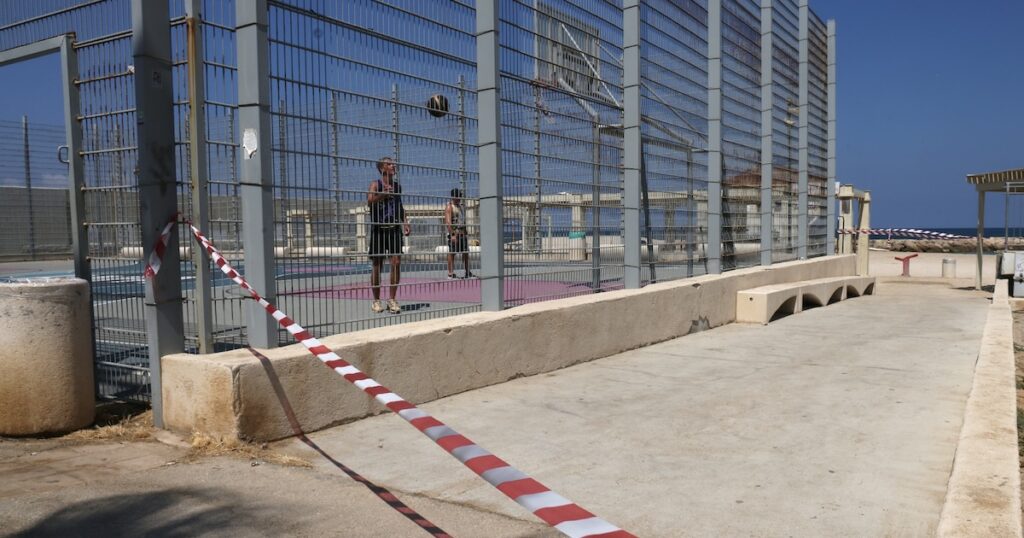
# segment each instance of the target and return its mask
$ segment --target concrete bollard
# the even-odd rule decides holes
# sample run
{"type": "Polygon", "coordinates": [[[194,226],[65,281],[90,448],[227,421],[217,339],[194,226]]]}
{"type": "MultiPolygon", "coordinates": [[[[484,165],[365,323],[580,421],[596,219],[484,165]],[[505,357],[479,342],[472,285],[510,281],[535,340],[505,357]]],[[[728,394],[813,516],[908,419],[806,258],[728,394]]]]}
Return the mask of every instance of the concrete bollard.
{"type": "Polygon", "coordinates": [[[95,399],[89,287],[85,280],[74,278],[0,280],[0,435],[18,436],[69,432],[90,425],[95,417],[95,399]]]}
{"type": "Polygon", "coordinates": [[[942,278],[956,278],[956,260],[952,258],[943,258],[942,263],[942,278]]]}

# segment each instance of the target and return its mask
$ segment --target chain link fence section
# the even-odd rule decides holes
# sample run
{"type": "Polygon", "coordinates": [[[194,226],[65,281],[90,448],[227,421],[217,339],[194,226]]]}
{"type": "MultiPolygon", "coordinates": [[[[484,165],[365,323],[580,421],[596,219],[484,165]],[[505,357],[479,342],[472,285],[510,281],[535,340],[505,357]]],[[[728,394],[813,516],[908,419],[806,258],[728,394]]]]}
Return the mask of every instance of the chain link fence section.
{"type": "Polygon", "coordinates": [[[0,261],[21,261],[71,258],[71,230],[70,226],[67,165],[58,161],[58,149],[67,142],[63,126],[34,123],[26,116],[20,121],[0,120],[0,163],[5,163],[0,169],[0,261]]]}
{"type": "Polygon", "coordinates": [[[773,146],[772,163],[772,254],[771,259],[773,263],[788,261],[797,258],[797,246],[799,211],[798,202],[798,131],[797,126],[799,115],[799,8],[795,0],[772,0],[772,41],[773,49],[772,66],[773,88],[772,125],[773,146]]]}
{"type": "Polygon", "coordinates": [[[668,0],[652,0],[641,4],[642,50],[646,51],[641,57],[641,99],[643,150],[642,174],[646,175],[648,195],[647,210],[641,212],[641,259],[642,281],[647,282],[672,280],[706,273],[707,179],[707,8],[700,2],[681,3],[668,0]]]}
{"type": "MultiPolygon", "coordinates": [[[[475,95],[475,14],[471,5],[455,2],[414,3],[359,0],[341,3],[318,0],[271,1],[269,5],[269,29],[274,172],[274,236],[277,295],[281,308],[318,332],[329,334],[477,311],[480,307],[480,287],[475,279],[450,279],[448,274],[471,275],[479,262],[475,195],[477,191],[475,95]],[[386,229],[398,234],[401,223],[377,222],[367,202],[371,185],[382,176],[377,167],[381,158],[393,159],[409,232],[398,249],[399,268],[384,260],[379,270],[379,290],[372,285],[373,261],[368,255],[374,234],[386,229]],[[390,299],[389,283],[397,281],[395,296],[402,309],[398,316],[373,311],[374,299],[390,299]],[[459,201],[462,220],[450,229],[445,220],[452,199],[459,201]],[[452,241],[451,232],[462,234],[452,241]]],[[[290,341],[290,336],[281,331],[280,342],[290,341]]]]}
{"type": "Polygon", "coordinates": [[[760,126],[761,122],[761,84],[760,3],[753,0],[723,0],[722,5],[722,162],[722,269],[727,270],[760,264],[760,216],[761,152],[760,126]]]}
{"type": "Polygon", "coordinates": [[[617,289],[623,287],[622,158],[622,6],[602,0],[582,0],[507,1],[500,4],[500,26],[503,182],[504,200],[505,305],[509,306],[617,289]]]}
{"type": "MultiPolygon", "coordinates": [[[[321,334],[332,334],[481,310],[481,281],[462,277],[477,272],[480,261],[476,3],[462,0],[415,2],[408,0],[267,0],[273,198],[271,242],[277,299],[281,307],[321,334]],[[370,243],[379,225],[367,199],[382,157],[394,160],[410,234],[402,240],[398,315],[374,312],[370,243]]],[[[499,245],[486,245],[504,257],[504,307],[624,287],[623,1],[619,0],[505,0],[500,2],[503,228],[499,245]]],[[[143,313],[142,252],[138,186],[130,0],[49,0],[14,4],[0,13],[0,50],[74,30],[79,69],[86,209],[101,396],[148,400],[148,352],[143,313]]],[[[707,273],[708,238],[708,155],[708,10],[713,0],[645,0],[640,3],[642,176],[640,239],[642,284],[707,273]]],[[[799,8],[795,0],[772,0],[772,208],[760,207],[761,5],[753,0],[723,0],[722,260],[726,269],[757,264],[771,237],[771,262],[795,259],[799,243],[799,8]],[[760,215],[770,211],[771,233],[762,235],[760,215]]],[[[202,19],[187,22],[189,0],[168,0],[174,95],[174,147],[179,208],[187,217],[196,213],[195,201],[204,197],[209,205],[207,233],[244,272],[242,235],[235,0],[201,0],[202,19]],[[193,147],[190,120],[188,45],[191,26],[202,39],[202,148],[193,147]],[[194,177],[190,160],[200,151],[206,166],[194,177]]],[[[808,19],[807,189],[808,256],[825,255],[827,199],[827,43],[825,26],[812,12],[808,19]]],[[[194,352],[204,338],[200,318],[211,319],[213,351],[248,344],[243,297],[217,273],[198,283],[205,262],[180,235],[185,347],[194,352]],[[205,303],[199,290],[208,285],[211,291],[205,303]]],[[[26,208],[62,218],[27,218],[35,241],[22,242],[20,256],[42,256],[65,249],[60,239],[41,241],[44,226],[67,230],[67,193],[39,187],[49,172],[30,158],[31,190],[22,176],[0,186],[5,219],[26,208]]],[[[380,269],[380,298],[386,301],[393,272],[386,261],[380,269]]],[[[18,151],[19,125],[0,125],[0,145],[12,140],[18,151]]]]}
{"type": "Polygon", "coordinates": [[[827,230],[827,218],[828,202],[827,193],[828,159],[827,146],[828,142],[827,75],[827,41],[826,24],[813,13],[809,13],[809,49],[808,158],[808,257],[826,256],[827,230]]]}

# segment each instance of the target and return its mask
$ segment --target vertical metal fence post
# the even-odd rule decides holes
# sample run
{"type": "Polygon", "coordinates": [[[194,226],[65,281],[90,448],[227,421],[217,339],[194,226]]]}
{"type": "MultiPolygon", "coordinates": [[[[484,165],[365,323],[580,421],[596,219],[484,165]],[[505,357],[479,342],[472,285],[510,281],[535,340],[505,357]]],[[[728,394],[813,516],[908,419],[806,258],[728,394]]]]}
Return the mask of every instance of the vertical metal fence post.
{"type": "Polygon", "coordinates": [[[286,247],[290,247],[292,239],[288,230],[290,225],[289,208],[290,188],[287,165],[288,148],[286,115],[288,110],[284,99],[279,101],[278,119],[278,175],[276,179],[276,184],[281,194],[276,203],[278,207],[275,213],[280,215],[285,219],[286,237],[286,247]]]}
{"type": "Polygon", "coordinates": [[[458,138],[459,142],[459,148],[458,152],[460,189],[464,197],[468,195],[466,193],[467,187],[467,158],[466,147],[467,137],[465,97],[465,76],[459,75],[458,82],[459,90],[457,96],[457,108],[458,118],[457,120],[459,132],[458,138]]]}
{"type": "Polygon", "coordinates": [[[708,5],[708,146],[707,227],[706,249],[707,269],[708,274],[717,274],[721,272],[721,221],[722,205],[721,188],[723,177],[722,130],[722,56],[721,13],[723,0],[709,0],[708,5]]]}
{"type": "MultiPolygon", "coordinates": [[[[274,277],[274,250],[275,238],[272,159],[272,134],[269,97],[270,93],[268,23],[267,0],[240,1],[236,5],[236,34],[238,69],[238,114],[241,137],[242,160],[239,172],[239,193],[241,197],[244,257],[244,268],[247,280],[270,302],[276,301],[276,283],[274,277]]],[[[246,301],[247,328],[250,345],[263,348],[277,347],[278,342],[276,322],[254,301],[246,301]]]]}
{"type": "Polygon", "coordinates": [[[498,0],[478,0],[476,7],[476,16],[478,128],[479,186],[481,257],[481,300],[483,309],[492,311],[501,310],[504,306],[504,259],[502,230],[503,222],[503,177],[502,173],[499,52],[499,19],[498,0]]]}
{"type": "MultiPolygon", "coordinates": [[[[110,201],[112,208],[112,216],[113,222],[120,223],[114,227],[113,244],[115,251],[119,251],[124,246],[129,245],[129,234],[124,223],[128,222],[124,207],[124,191],[120,188],[109,193],[110,201]]],[[[113,156],[113,176],[110,183],[116,187],[125,187],[124,151],[116,151],[113,156]]],[[[123,131],[120,124],[115,124],[113,129],[114,147],[119,148],[124,148],[124,140],[123,131]]]]}
{"type": "Polygon", "coordinates": [[[601,190],[600,186],[601,180],[601,155],[600,151],[601,139],[601,127],[598,116],[592,119],[592,157],[591,212],[591,275],[592,279],[591,288],[593,292],[601,291],[601,250],[600,245],[601,233],[600,224],[601,208],[600,204],[601,190]]]}
{"type": "Polygon", "coordinates": [[[28,116],[23,114],[22,123],[23,145],[23,167],[26,190],[28,222],[29,250],[29,255],[31,259],[35,259],[36,245],[36,241],[34,227],[34,221],[35,217],[33,205],[33,197],[31,175],[29,129],[28,116]]]}
{"type": "Polygon", "coordinates": [[[393,157],[395,162],[401,165],[400,152],[400,136],[399,134],[400,128],[399,93],[398,84],[392,84],[392,129],[393,157]]]}
{"type": "Polygon", "coordinates": [[[771,265],[773,250],[773,198],[772,194],[773,182],[773,112],[774,108],[773,93],[773,0],[761,0],[761,99],[762,103],[761,126],[761,179],[760,202],[760,235],[761,265],[766,266],[771,265]]]}
{"type": "MultiPolygon", "coordinates": [[[[204,54],[202,0],[187,0],[185,5],[187,37],[187,51],[189,94],[189,148],[190,186],[192,197],[192,221],[209,234],[210,211],[209,200],[206,134],[204,54]]],[[[211,269],[205,254],[198,248],[192,248],[192,259],[195,272],[194,300],[196,313],[196,328],[199,354],[213,353],[212,320],[211,269]]]]}
{"type": "MultiPolygon", "coordinates": [[[[132,0],[132,37],[136,110],[138,158],[137,166],[142,237],[144,256],[148,256],[168,218],[177,211],[173,102],[173,89],[170,56],[170,28],[167,2],[154,2],[146,0],[132,0]]],[[[146,280],[144,312],[148,345],[154,422],[157,427],[162,427],[161,356],[184,351],[184,339],[180,267],[177,234],[172,234],[165,252],[162,269],[155,277],[146,280]]]]}
{"type": "Polygon", "coordinates": [[[808,255],[809,227],[808,203],[809,161],[808,143],[809,139],[809,9],[809,0],[799,0],[799,29],[798,33],[799,53],[798,75],[799,79],[798,102],[799,109],[798,128],[798,259],[806,259],[808,255]]]}
{"type": "Polygon", "coordinates": [[[72,251],[74,262],[75,276],[91,282],[91,272],[88,260],[88,234],[85,226],[84,167],[82,151],[82,127],[79,115],[80,110],[79,91],[76,82],[78,75],[77,54],[73,46],[74,35],[66,35],[61,46],[62,81],[64,100],[64,120],[66,131],[66,144],[68,148],[69,172],[68,177],[72,251]]]}
{"type": "Polygon", "coordinates": [[[542,148],[541,131],[542,126],[541,119],[541,89],[539,85],[534,85],[534,119],[533,148],[534,164],[533,169],[534,187],[534,208],[533,213],[535,229],[535,242],[532,246],[535,250],[535,256],[538,260],[542,258],[543,242],[539,232],[542,218],[542,198],[543,194],[541,172],[541,152],[542,148]]]}
{"type": "Polygon", "coordinates": [[[836,95],[837,83],[836,76],[837,72],[836,63],[836,24],[834,20],[828,20],[827,26],[827,167],[826,256],[835,253],[836,243],[836,194],[837,166],[836,157],[837,151],[836,132],[836,116],[837,106],[836,95]]]}
{"type": "MultiPolygon", "coordinates": [[[[331,147],[330,151],[332,183],[331,183],[334,193],[334,206],[331,212],[333,225],[331,231],[335,241],[342,237],[341,219],[342,207],[342,185],[340,163],[340,131],[338,109],[338,101],[336,93],[332,91],[330,101],[330,124],[331,134],[330,141],[331,147]]],[[[340,246],[339,243],[331,246],[340,246]]]]}
{"type": "Polygon", "coordinates": [[[686,244],[687,268],[687,277],[692,277],[694,274],[694,268],[695,246],[697,236],[696,231],[697,219],[694,217],[698,207],[694,202],[693,161],[693,148],[688,145],[686,149],[686,156],[687,198],[686,209],[687,213],[686,244]]]}
{"type": "MultiPolygon", "coordinates": [[[[640,0],[623,0],[623,98],[624,114],[623,118],[624,140],[623,228],[624,232],[624,284],[626,288],[639,288],[641,284],[640,266],[641,260],[640,203],[641,162],[642,158],[640,62],[641,58],[640,41],[640,0]]],[[[648,237],[650,243],[654,238],[648,237]]]]}

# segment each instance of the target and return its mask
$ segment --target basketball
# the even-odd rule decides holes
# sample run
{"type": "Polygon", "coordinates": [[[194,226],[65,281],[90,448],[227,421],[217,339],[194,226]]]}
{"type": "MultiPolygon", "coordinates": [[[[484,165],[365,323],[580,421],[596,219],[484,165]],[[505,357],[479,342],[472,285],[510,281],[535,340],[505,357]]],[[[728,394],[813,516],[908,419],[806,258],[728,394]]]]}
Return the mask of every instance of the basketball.
{"type": "Polygon", "coordinates": [[[449,112],[449,103],[447,98],[443,95],[439,94],[435,94],[429,98],[426,106],[430,114],[435,117],[443,117],[449,112]]]}

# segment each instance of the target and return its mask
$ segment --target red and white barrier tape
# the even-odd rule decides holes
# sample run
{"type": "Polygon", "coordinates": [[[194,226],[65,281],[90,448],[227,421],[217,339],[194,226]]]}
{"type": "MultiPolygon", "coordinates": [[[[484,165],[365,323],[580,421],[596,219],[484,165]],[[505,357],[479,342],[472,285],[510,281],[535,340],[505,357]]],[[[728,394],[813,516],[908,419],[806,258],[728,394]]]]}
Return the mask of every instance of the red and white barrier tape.
{"type": "Polygon", "coordinates": [[[907,237],[922,239],[973,239],[973,237],[915,229],[894,228],[892,229],[851,229],[836,230],[840,234],[848,234],[855,235],[862,234],[907,237]]]}
{"type": "MultiPolygon", "coordinates": [[[[404,419],[487,482],[539,518],[569,537],[632,537],[635,536],[598,517],[518,470],[380,384],[337,355],[289,317],[263,298],[224,258],[208,239],[194,225],[186,221],[196,239],[219,268],[249,294],[286,330],[309,351],[334,371],[404,419]]],[[[174,216],[162,232],[153,252],[159,259],[162,255],[178,215],[174,216]]],[[[146,276],[154,276],[160,269],[160,260],[153,261],[152,255],[146,269],[146,276]]]]}
{"type": "Polygon", "coordinates": [[[147,278],[155,276],[159,270],[162,262],[163,257],[170,239],[171,231],[177,222],[180,213],[176,213],[166,224],[156,242],[147,262],[143,275],[147,278]]]}

